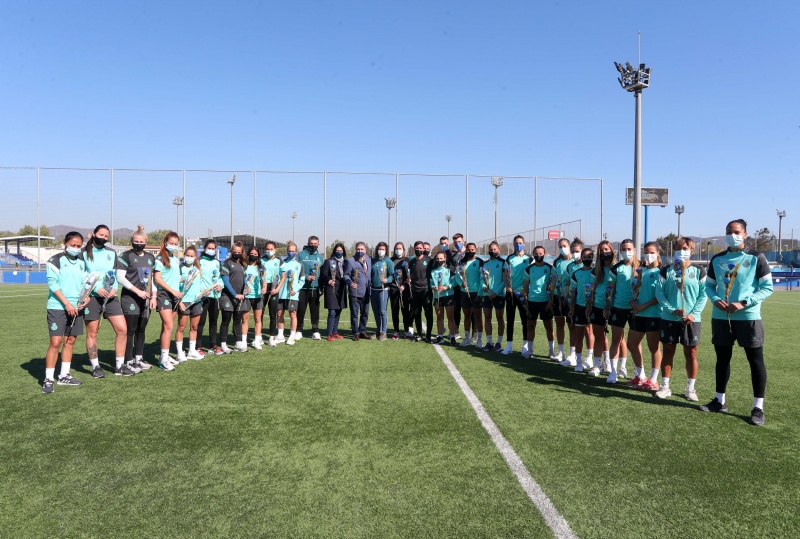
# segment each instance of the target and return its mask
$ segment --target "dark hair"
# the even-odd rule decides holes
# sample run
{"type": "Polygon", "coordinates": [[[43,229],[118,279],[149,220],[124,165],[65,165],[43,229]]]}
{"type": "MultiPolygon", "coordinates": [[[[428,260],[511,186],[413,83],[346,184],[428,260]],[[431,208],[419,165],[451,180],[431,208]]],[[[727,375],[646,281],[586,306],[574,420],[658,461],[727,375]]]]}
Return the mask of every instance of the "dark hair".
{"type": "Polygon", "coordinates": [[[494,240],[489,243],[489,248],[493,245],[497,246],[499,251],[499,249],[500,247],[498,242],[494,240]]]}
{"type": "Polygon", "coordinates": [[[265,250],[268,245],[272,245],[276,248],[277,247],[275,242],[271,240],[267,240],[264,245],[265,248],[265,250]]]}
{"type": "Polygon", "coordinates": [[[214,244],[216,247],[216,241],[212,238],[208,238],[204,243],[204,250],[207,249],[210,244],[214,244]]]}
{"type": "Polygon", "coordinates": [[[602,268],[613,266],[615,253],[613,246],[611,242],[607,240],[604,240],[599,243],[597,248],[598,258],[598,262],[594,269],[595,276],[599,278],[603,275],[604,269],[602,268]],[[599,258],[601,246],[608,245],[611,252],[611,259],[605,264],[600,264],[600,258],[599,258]]]}
{"type": "Polygon", "coordinates": [[[333,257],[337,249],[341,248],[343,253],[343,257],[346,257],[346,249],[343,243],[336,243],[333,248],[331,255],[333,257]]]}
{"type": "Polygon", "coordinates": [[[417,246],[420,245],[424,245],[424,242],[419,240],[417,240],[416,242],[415,240],[413,247],[416,249],[417,246]]]}
{"type": "Polygon", "coordinates": [[[540,245],[538,245],[533,248],[533,252],[534,252],[538,249],[542,249],[545,253],[546,255],[546,250],[544,246],[540,245]]]}
{"type": "Polygon", "coordinates": [[[254,265],[257,265],[260,270],[263,266],[261,260],[261,255],[260,251],[256,245],[251,245],[247,250],[248,258],[246,264],[250,266],[249,256],[251,251],[256,251],[258,258],[254,265]]]}
{"type": "Polygon", "coordinates": [[[523,236],[521,235],[517,235],[513,238],[512,242],[516,242],[517,239],[521,239],[523,242],[524,243],[525,241],[523,236]]]}
{"type": "Polygon", "coordinates": [[[644,246],[645,251],[648,247],[655,247],[658,255],[657,266],[660,267],[662,266],[660,255],[661,251],[660,245],[655,241],[650,241],[652,242],[647,242],[644,246]]]}
{"type": "Polygon", "coordinates": [[[456,241],[457,238],[461,238],[462,240],[464,238],[463,234],[459,233],[455,233],[452,237],[452,240],[455,241],[456,241]]]}
{"type": "Polygon", "coordinates": [[[569,246],[571,241],[564,237],[562,237],[558,240],[557,245],[561,246],[561,242],[567,242],[568,246],[569,246]]]}
{"type": "Polygon", "coordinates": [[[309,242],[313,240],[319,241],[319,238],[316,236],[312,236],[314,235],[310,236],[309,236],[307,241],[309,242]]]}
{"type": "Polygon", "coordinates": [[[584,247],[584,243],[581,239],[576,236],[572,241],[570,245],[571,249],[576,246],[584,247]]]}
{"type": "Polygon", "coordinates": [[[465,249],[469,247],[469,246],[473,246],[477,251],[477,247],[475,243],[471,242],[470,242],[465,245],[465,249]]]}
{"type": "Polygon", "coordinates": [[[159,252],[163,265],[168,269],[170,269],[170,254],[166,248],[167,242],[171,239],[178,239],[180,242],[180,236],[175,232],[171,231],[166,234],[162,241],[162,245],[159,252]]]}
{"type": "Polygon", "coordinates": [[[446,236],[442,236],[439,241],[442,242],[440,241],[444,240],[449,242],[449,238],[446,236]]]}
{"type": "Polygon", "coordinates": [[[380,256],[378,255],[378,251],[382,246],[385,250],[387,255],[388,253],[388,246],[386,242],[381,241],[376,245],[375,250],[375,257],[380,256]]]}
{"type": "Polygon", "coordinates": [[[731,221],[726,225],[729,226],[734,223],[736,223],[740,224],[743,228],[746,233],[747,229],[747,224],[745,220],[743,219],[736,219],[731,221]]]}
{"type": "Polygon", "coordinates": [[[81,233],[76,231],[70,231],[65,235],[64,242],[65,245],[71,240],[77,237],[81,239],[82,243],[84,239],[81,233]]]}
{"type": "Polygon", "coordinates": [[[101,224],[96,226],[89,238],[84,248],[86,253],[89,260],[93,261],[93,253],[92,249],[94,248],[94,237],[96,233],[100,230],[105,229],[111,231],[106,225],[101,224]]]}
{"type": "Polygon", "coordinates": [[[589,247],[586,247],[582,249],[581,254],[581,258],[582,260],[584,256],[587,252],[588,253],[594,258],[594,253],[593,249],[589,247]]]}
{"type": "Polygon", "coordinates": [[[404,254],[406,249],[403,242],[396,242],[394,246],[394,250],[396,250],[399,244],[400,247],[401,246],[404,252],[404,254]]]}
{"type": "MultiPolygon", "coordinates": [[[[196,256],[198,253],[197,246],[191,245],[187,246],[184,250],[184,258],[189,251],[194,251],[196,256]]],[[[195,260],[192,265],[197,268],[199,269],[200,267],[199,260],[195,256],[195,260]]]]}

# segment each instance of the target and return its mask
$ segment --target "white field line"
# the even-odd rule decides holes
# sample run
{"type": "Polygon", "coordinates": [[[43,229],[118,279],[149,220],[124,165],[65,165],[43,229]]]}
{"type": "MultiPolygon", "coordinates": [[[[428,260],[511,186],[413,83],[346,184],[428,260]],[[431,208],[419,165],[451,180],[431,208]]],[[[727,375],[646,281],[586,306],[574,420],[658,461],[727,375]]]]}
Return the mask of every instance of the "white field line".
{"type": "Polygon", "coordinates": [[[0,299],[12,298],[21,297],[43,297],[49,295],[47,294],[37,293],[33,293],[31,294],[12,295],[8,296],[0,296],[0,299]]]}
{"type": "Polygon", "coordinates": [[[444,351],[438,344],[433,346],[457,383],[459,387],[475,411],[482,425],[503,457],[525,492],[541,514],[557,539],[577,539],[577,536],[532,476],[522,460],[501,432],[477,397],[458,370],[444,351]]]}

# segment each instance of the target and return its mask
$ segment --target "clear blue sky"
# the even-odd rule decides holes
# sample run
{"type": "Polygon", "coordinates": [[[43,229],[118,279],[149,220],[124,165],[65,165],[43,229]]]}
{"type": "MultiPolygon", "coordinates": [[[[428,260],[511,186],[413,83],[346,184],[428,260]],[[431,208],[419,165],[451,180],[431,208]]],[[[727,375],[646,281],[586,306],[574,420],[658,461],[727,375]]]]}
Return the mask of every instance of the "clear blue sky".
{"type": "MultiPolygon", "coordinates": [[[[653,79],[643,98],[643,184],[670,188],[670,207],[650,210],[650,238],[676,230],[675,204],[686,205],[681,232],[697,235],[723,234],[726,220],[743,216],[755,228],[765,226],[777,231],[776,207],[787,211],[783,234],[800,236],[799,4],[795,2],[470,2],[50,2],[4,2],[0,8],[0,44],[4,53],[0,165],[191,169],[334,170],[605,178],[605,227],[611,240],[629,236],[631,208],[624,205],[624,186],[632,185],[634,98],[619,87],[612,61],[637,61],[636,32],[642,31],[642,61],[653,67],[653,79]]],[[[259,185],[258,232],[284,240],[291,232],[290,211],[298,210],[297,235],[321,234],[321,178],[309,175],[259,185]]],[[[92,225],[107,219],[107,173],[43,173],[43,224],[92,225]],[[96,197],[77,196],[64,186],[80,180],[98,191],[96,197]]],[[[117,174],[115,226],[174,227],[176,208],[169,203],[182,186],[181,174],[117,174]]],[[[366,177],[337,184],[329,177],[329,242],[357,222],[359,231],[386,230],[385,196],[393,196],[394,178],[366,177]],[[371,208],[356,218],[346,210],[355,206],[371,208]]],[[[428,239],[446,232],[444,213],[454,213],[453,231],[463,229],[463,179],[416,181],[402,187],[401,239],[411,239],[410,222],[436,218],[428,239]]],[[[187,206],[189,236],[229,231],[228,175],[194,173],[187,206]]],[[[599,206],[598,189],[583,193],[572,184],[540,196],[538,225],[585,215],[588,238],[599,206]]],[[[35,190],[29,186],[36,173],[0,171],[8,211],[0,212],[0,230],[35,222],[35,190]]],[[[507,185],[500,190],[500,234],[529,227],[533,193],[507,185]]],[[[470,187],[470,234],[474,240],[491,234],[493,211],[490,186],[470,187]]],[[[244,173],[237,184],[237,230],[252,231],[252,173],[244,173]]]]}

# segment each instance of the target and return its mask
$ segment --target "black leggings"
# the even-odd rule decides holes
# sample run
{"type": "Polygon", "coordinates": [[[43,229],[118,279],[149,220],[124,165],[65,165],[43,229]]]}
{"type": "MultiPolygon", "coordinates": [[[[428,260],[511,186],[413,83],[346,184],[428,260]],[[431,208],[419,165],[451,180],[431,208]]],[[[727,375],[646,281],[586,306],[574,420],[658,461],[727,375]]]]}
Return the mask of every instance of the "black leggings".
{"type": "Polygon", "coordinates": [[[221,343],[226,343],[228,334],[228,327],[233,319],[233,333],[236,344],[242,340],[242,325],[243,311],[236,310],[234,311],[228,311],[222,310],[222,323],[220,328],[219,337],[221,343]]]}
{"type": "Polygon", "coordinates": [[[421,337],[422,331],[422,322],[421,318],[423,310],[425,315],[427,331],[426,336],[429,340],[433,329],[433,314],[432,309],[431,294],[429,290],[412,290],[413,295],[411,303],[411,315],[416,327],[417,335],[421,337]]]}
{"type": "MultiPolygon", "coordinates": [[[[750,366],[753,391],[755,398],[764,398],[767,378],[766,368],[764,362],[763,347],[756,348],[744,348],[745,353],[750,366]]],[[[733,346],[721,346],[715,345],[715,349],[717,358],[716,365],[716,392],[721,393],[725,393],[730,374],[730,367],[733,351],[733,346]]]]}
{"type": "Polygon", "coordinates": [[[272,285],[268,285],[267,293],[264,296],[264,302],[266,307],[262,310],[262,326],[264,314],[268,312],[269,316],[269,336],[273,337],[277,337],[278,333],[277,325],[278,321],[277,313],[278,307],[278,294],[270,295],[269,292],[272,288],[272,285]]]}
{"type": "Polygon", "coordinates": [[[516,294],[510,294],[506,293],[506,324],[507,342],[512,342],[513,340],[515,316],[515,311],[519,309],[522,328],[523,340],[528,341],[527,313],[525,307],[516,294]]]}
{"type": "Polygon", "coordinates": [[[209,348],[220,345],[217,334],[218,319],[220,310],[218,300],[211,298],[202,299],[202,305],[203,309],[199,319],[196,342],[199,348],[202,344],[202,340],[204,327],[206,320],[207,315],[210,323],[209,334],[209,348]]]}
{"type": "Polygon", "coordinates": [[[127,337],[125,355],[125,359],[128,363],[133,360],[133,352],[135,346],[135,355],[141,357],[143,354],[146,328],[149,318],[142,317],[140,313],[135,315],[127,315],[124,317],[127,325],[127,337]]]}
{"type": "Polygon", "coordinates": [[[311,324],[313,332],[318,332],[319,326],[320,297],[318,289],[302,289],[299,293],[297,316],[297,332],[303,331],[306,308],[310,306],[311,324]]]}
{"type": "Polygon", "coordinates": [[[389,297],[394,331],[397,333],[401,332],[399,324],[400,320],[400,314],[402,314],[402,331],[406,331],[410,326],[410,316],[411,304],[407,291],[403,293],[402,302],[402,310],[400,304],[400,292],[397,290],[392,290],[389,297]]]}

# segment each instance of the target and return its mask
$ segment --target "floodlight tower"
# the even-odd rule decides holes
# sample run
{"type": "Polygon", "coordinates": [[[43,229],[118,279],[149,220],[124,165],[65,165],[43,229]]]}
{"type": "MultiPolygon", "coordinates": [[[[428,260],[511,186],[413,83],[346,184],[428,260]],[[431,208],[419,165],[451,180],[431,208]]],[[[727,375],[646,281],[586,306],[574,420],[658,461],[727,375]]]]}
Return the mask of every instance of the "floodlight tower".
{"type": "Polygon", "coordinates": [[[786,210],[776,210],[779,221],[778,247],[777,252],[777,262],[780,263],[782,262],[781,253],[782,225],[782,219],[786,217],[786,210]]]}
{"type": "Polygon", "coordinates": [[[641,248],[642,239],[641,222],[641,92],[649,86],[651,68],[646,68],[644,63],[640,63],[638,69],[633,67],[628,61],[623,65],[613,62],[620,75],[618,81],[623,89],[634,94],[635,98],[635,145],[634,168],[633,231],[633,237],[637,251],[641,248]]]}
{"type": "Polygon", "coordinates": [[[230,248],[232,249],[234,241],[234,186],[236,179],[235,173],[232,177],[227,180],[227,182],[231,187],[231,203],[230,218],[231,222],[230,227],[230,248]]]}
{"type": "Polygon", "coordinates": [[[448,214],[445,217],[447,224],[447,236],[449,241],[450,235],[450,222],[452,221],[453,217],[452,215],[448,214]]]}
{"type": "Polygon", "coordinates": [[[493,176],[491,179],[491,183],[495,188],[494,203],[495,201],[495,219],[494,236],[494,240],[497,241],[498,239],[498,188],[504,184],[504,177],[493,176]]]}
{"type": "Polygon", "coordinates": [[[391,244],[391,212],[396,206],[398,200],[394,197],[386,197],[385,199],[388,216],[387,227],[387,245],[391,244]]]}

